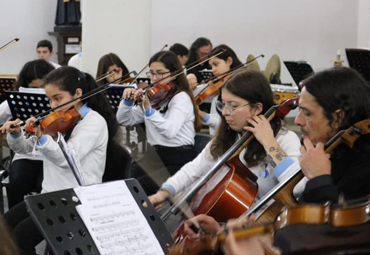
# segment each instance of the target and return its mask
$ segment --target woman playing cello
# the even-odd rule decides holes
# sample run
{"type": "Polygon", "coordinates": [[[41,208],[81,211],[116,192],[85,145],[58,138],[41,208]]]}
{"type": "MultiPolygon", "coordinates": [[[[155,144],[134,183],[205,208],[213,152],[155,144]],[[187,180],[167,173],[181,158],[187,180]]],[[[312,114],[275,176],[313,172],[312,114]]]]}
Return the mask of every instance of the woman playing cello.
{"type": "Polygon", "coordinates": [[[201,123],[191,90],[184,74],[172,78],[170,74],[183,69],[175,53],[168,51],[162,51],[157,53],[150,59],[149,64],[150,69],[148,75],[153,83],[160,81],[158,85],[167,85],[172,86],[173,94],[156,103],[162,106],[154,108],[151,104],[156,100],[155,96],[150,98],[146,95],[140,105],[135,106],[132,97],[137,98],[143,94],[143,90],[125,89],[123,93],[123,100],[119,107],[117,114],[118,122],[122,125],[134,125],[145,121],[147,140],[154,150],[149,150],[138,163],[133,165],[133,177],[137,178],[142,185],[147,194],[152,194],[157,191],[158,185],[166,179],[167,171],[172,175],[185,164],[190,161],[196,156],[193,148],[195,132],[200,129],[201,123]],[[150,176],[145,175],[149,172],[150,176]]]}
{"type": "Polygon", "coordinates": [[[218,109],[222,112],[221,123],[219,128],[214,138],[194,160],[186,165],[172,177],[165,182],[157,193],[149,198],[154,205],[158,205],[170,197],[184,190],[192,184],[210,169],[221,155],[247,130],[243,128],[249,124],[251,125],[246,129],[253,132],[256,138],[249,145],[241,154],[242,160],[254,174],[258,176],[258,183],[259,187],[258,196],[259,197],[266,193],[280,181],[285,179],[291,171],[295,169],[298,160],[300,143],[298,137],[292,132],[281,127],[281,121],[276,117],[269,123],[263,115],[270,107],[274,105],[273,96],[269,83],[261,73],[253,71],[241,70],[231,75],[221,88],[221,95],[222,101],[217,102],[218,109]]]}

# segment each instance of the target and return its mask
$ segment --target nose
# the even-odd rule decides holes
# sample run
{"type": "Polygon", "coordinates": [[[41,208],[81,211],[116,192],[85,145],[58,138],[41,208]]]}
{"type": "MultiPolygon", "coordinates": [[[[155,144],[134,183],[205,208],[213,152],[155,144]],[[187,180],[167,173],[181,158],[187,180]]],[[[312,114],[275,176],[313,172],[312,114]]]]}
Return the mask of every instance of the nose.
{"type": "Polygon", "coordinates": [[[212,69],[213,74],[215,74],[215,73],[217,70],[217,68],[213,66],[212,69]]]}
{"type": "Polygon", "coordinates": [[[58,105],[55,101],[51,101],[53,102],[50,102],[50,107],[53,109],[57,107],[58,105]]]}
{"type": "Polygon", "coordinates": [[[302,111],[299,111],[299,112],[296,117],[294,123],[299,126],[303,126],[304,124],[304,118],[302,116],[302,111]]]}

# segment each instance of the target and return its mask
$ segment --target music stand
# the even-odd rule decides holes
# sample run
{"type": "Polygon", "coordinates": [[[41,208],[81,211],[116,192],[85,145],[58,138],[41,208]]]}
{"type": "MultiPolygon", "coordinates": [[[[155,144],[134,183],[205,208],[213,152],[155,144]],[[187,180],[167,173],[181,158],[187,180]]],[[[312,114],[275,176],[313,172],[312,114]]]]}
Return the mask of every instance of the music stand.
{"type": "Polygon", "coordinates": [[[16,81],[16,78],[8,78],[0,77],[0,103],[1,103],[6,100],[5,91],[10,91],[12,90],[12,86],[15,81],[16,81]]]}
{"type": "Polygon", "coordinates": [[[5,94],[7,100],[13,117],[13,119],[19,118],[23,120],[27,120],[31,117],[46,111],[50,109],[49,99],[47,98],[45,94],[30,93],[22,92],[6,91],[5,94]]]}
{"type": "Polygon", "coordinates": [[[205,70],[200,70],[199,73],[201,74],[203,79],[201,80],[205,81],[209,80],[212,76],[213,78],[213,74],[212,70],[204,69],[205,70]]]}
{"type": "MultiPolygon", "coordinates": [[[[99,255],[98,250],[91,236],[79,215],[75,207],[80,203],[73,189],[68,189],[59,191],[31,196],[25,198],[26,205],[32,218],[55,255],[90,254],[99,255]]],[[[173,242],[170,234],[167,230],[139,183],[136,179],[129,179],[125,181],[136,202],[139,206],[159,242],[164,253],[167,254],[168,243],[170,246],[173,242]],[[144,200],[149,205],[146,207],[142,206],[144,200]]]]}
{"type": "Polygon", "coordinates": [[[314,73],[313,69],[312,68],[308,62],[304,61],[284,61],[284,63],[289,72],[297,86],[299,87],[299,83],[310,75],[314,73]]]}
{"type": "Polygon", "coordinates": [[[370,82],[370,50],[364,49],[345,49],[347,57],[348,62],[350,67],[356,70],[369,82],[370,82]]]}

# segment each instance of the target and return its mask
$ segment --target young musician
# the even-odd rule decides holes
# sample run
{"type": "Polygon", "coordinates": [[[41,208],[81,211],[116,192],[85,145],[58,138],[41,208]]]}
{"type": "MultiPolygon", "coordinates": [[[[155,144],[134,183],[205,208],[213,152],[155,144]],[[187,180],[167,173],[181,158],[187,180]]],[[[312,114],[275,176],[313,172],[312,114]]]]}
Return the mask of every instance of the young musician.
{"type": "MultiPolygon", "coordinates": [[[[329,202],[337,202],[340,196],[346,200],[361,198],[370,195],[370,135],[364,135],[357,140],[352,149],[343,144],[334,149],[329,158],[324,150],[324,146],[338,131],[347,129],[358,122],[370,118],[370,100],[368,96],[370,92],[370,84],[353,69],[342,67],[337,67],[320,72],[313,75],[302,82],[304,86],[299,102],[300,111],[296,118],[295,123],[301,127],[303,142],[300,150],[302,155],[298,158],[303,172],[308,179],[306,186],[299,201],[306,203],[313,203],[317,204],[329,202]]],[[[259,250],[258,254],[263,254],[258,247],[259,243],[254,240],[246,239],[235,241],[234,237],[229,237],[226,241],[227,250],[229,255],[245,254],[250,248],[259,250]]],[[[219,227],[211,217],[204,215],[200,215],[196,219],[210,234],[218,231],[219,227]]],[[[198,237],[188,226],[186,232],[193,238],[198,237]]],[[[307,235],[308,242],[313,240],[307,235]]],[[[278,247],[282,244],[276,243],[278,247]]],[[[337,239],[340,236],[338,232],[337,239]]]]}
{"type": "MultiPolygon", "coordinates": [[[[208,62],[212,69],[214,76],[217,76],[227,72],[236,67],[242,65],[241,61],[238,58],[235,53],[231,48],[226,45],[219,45],[212,50],[216,51],[222,49],[226,50],[221,54],[216,57],[211,58],[208,62]]],[[[210,134],[212,135],[215,133],[215,129],[218,125],[220,121],[220,116],[216,109],[216,102],[218,97],[216,96],[212,99],[210,115],[199,109],[199,116],[201,117],[203,125],[208,125],[210,130],[210,134]]],[[[224,78],[220,75],[220,79],[224,78]]]]}
{"type": "MultiPolygon", "coordinates": [[[[9,171],[9,182],[7,195],[9,208],[11,208],[24,200],[24,196],[33,191],[37,192],[41,192],[41,185],[43,178],[43,165],[42,156],[38,154],[34,156],[30,154],[22,154],[16,153],[13,158],[9,171]]],[[[43,83],[42,78],[54,69],[54,68],[51,64],[42,59],[31,61],[26,63],[19,74],[15,85],[20,92],[39,93],[45,93],[43,89],[40,88],[43,83]]],[[[6,100],[0,104],[0,123],[1,125],[12,118],[12,114],[7,100],[6,100]]]]}
{"type": "Polygon", "coordinates": [[[175,53],[177,56],[181,65],[184,66],[188,59],[189,55],[189,51],[184,45],[177,43],[176,43],[170,47],[169,50],[175,53]]]}
{"type": "MultiPolygon", "coordinates": [[[[212,44],[209,39],[201,37],[194,41],[190,48],[189,55],[189,57],[185,65],[188,65],[202,58],[211,53],[212,49],[212,44]]],[[[210,69],[210,67],[207,62],[204,63],[188,71],[187,72],[187,78],[191,89],[194,89],[198,84],[199,83],[203,81],[203,77],[201,73],[199,71],[206,69],[210,69]]]]}
{"type": "Polygon", "coordinates": [[[218,109],[222,112],[221,123],[214,138],[193,161],[188,163],[172,177],[165,182],[157,193],[149,198],[154,205],[158,205],[167,199],[186,189],[204,175],[214,164],[235,142],[239,137],[247,131],[253,132],[255,138],[241,154],[241,159],[247,166],[258,178],[258,197],[262,196],[272,188],[280,181],[285,180],[297,166],[296,162],[298,161],[300,143],[298,137],[292,132],[282,128],[280,119],[276,117],[270,122],[262,115],[270,108],[274,105],[273,96],[270,86],[263,74],[253,71],[241,70],[236,73],[232,74],[225,82],[220,89],[222,101],[217,102],[218,109]]]}
{"type": "Polygon", "coordinates": [[[149,65],[150,71],[148,75],[153,83],[160,82],[156,85],[167,85],[172,86],[168,96],[161,100],[157,99],[156,96],[162,96],[163,89],[156,95],[151,98],[146,94],[143,102],[136,106],[132,98],[138,98],[143,94],[143,90],[125,89],[123,93],[123,100],[119,107],[117,114],[118,122],[123,125],[134,125],[145,121],[147,139],[149,144],[155,149],[149,151],[139,163],[140,167],[136,165],[133,169],[133,176],[138,178],[147,193],[151,194],[158,189],[158,183],[162,183],[168,175],[166,169],[171,176],[186,163],[192,160],[196,155],[193,147],[195,132],[200,129],[201,123],[191,90],[184,74],[172,78],[170,74],[183,69],[182,68],[174,52],[166,51],[156,53],[150,60],[149,65]],[[151,170],[150,177],[146,176],[148,170],[151,170]],[[165,167],[166,170],[160,171],[157,169],[165,167]],[[155,110],[154,105],[158,105],[155,110]],[[154,183],[151,178],[155,179],[154,183]]]}
{"type": "Polygon", "coordinates": [[[42,40],[40,41],[39,41],[36,48],[37,54],[37,58],[39,59],[43,59],[45,60],[54,66],[54,68],[58,68],[62,66],[50,60],[53,55],[53,48],[52,43],[48,40],[42,40]]]}
{"type": "MultiPolygon", "coordinates": [[[[128,74],[129,72],[128,68],[125,65],[122,61],[117,55],[113,53],[109,53],[101,57],[98,64],[97,74],[96,78],[101,77],[108,72],[114,71],[114,74],[109,76],[106,78],[98,82],[98,85],[103,85],[107,83],[111,83],[112,81],[116,80],[124,75],[128,74]]],[[[115,82],[118,84],[119,82],[120,81],[115,82]]]]}
{"type": "MultiPolygon", "coordinates": [[[[81,116],[80,120],[64,134],[67,144],[73,148],[81,167],[82,177],[86,184],[102,183],[103,173],[110,171],[105,162],[118,160],[119,155],[114,154],[116,150],[110,148],[115,147],[114,137],[118,129],[118,125],[113,112],[110,110],[110,106],[103,93],[100,93],[83,101],[78,100],[58,110],[64,112],[74,107],[81,116]],[[107,154],[109,150],[112,154],[107,154]]],[[[76,179],[54,137],[43,133],[39,126],[35,126],[35,135],[30,138],[26,139],[19,125],[21,120],[9,121],[2,126],[1,132],[9,134],[7,138],[10,148],[19,153],[27,153],[32,151],[34,147],[44,156],[44,179],[42,185],[42,192],[50,192],[79,186],[76,179]]],[[[55,108],[98,87],[91,76],[72,67],[64,66],[50,73],[45,80],[45,90],[50,102],[51,107],[55,108]]],[[[11,230],[17,244],[24,254],[36,254],[34,247],[43,239],[36,226],[28,214],[24,201],[6,213],[5,218],[11,230]]],[[[26,123],[30,125],[37,120],[31,117],[26,123]]],[[[120,167],[110,164],[112,168],[120,167]]]]}

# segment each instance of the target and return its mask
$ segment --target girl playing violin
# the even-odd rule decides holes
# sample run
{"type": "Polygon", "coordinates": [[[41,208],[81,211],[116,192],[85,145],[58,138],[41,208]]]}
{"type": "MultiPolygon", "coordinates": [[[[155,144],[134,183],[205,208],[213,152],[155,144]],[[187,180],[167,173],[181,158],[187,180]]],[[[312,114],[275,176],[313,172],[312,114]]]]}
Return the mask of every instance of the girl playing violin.
{"type": "MultiPolygon", "coordinates": [[[[88,184],[101,183],[106,166],[107,150],[115,146],[114,137],[118,128],[118,124],[108,102],[103,94],[98,94],[84,101],[76,101],[59,110],[65,112],[71,108],[77,109],[82,118],[64,134],[68,145],[74,149],[77,158],[80,162],[83,180],[88,184]]],[[[54,137],[43,133],[39,126],[35,126],[35,135],[30,138],[26,139],[19,125],[20,119],[6,122],[1,129],[2,133],[8,133],[8,144],[16,153],[30,153],[34,148],[44,156],[44,179],[42,185],[42,192],[50,192],[79,186],[54,137]]],[[[50,107],[54,108],[82,95],[98,87],[93,78],[88,74],[84,73],[73,67],[64,66],[50,73],[45,80],[45,92],[50,101],[50,107]]],[[[28,213],[24,201],[6,213],[5,218],[18,245],[24,254],[36,254],[34,247],[43,239],[28,213]]],[[[27,125],[34,123],[36,119],[32,118],[26,121],[27,125]]]]}
{"type": "MultiPolygon", "coordinates": [[[[214,51],[225,49],[225,51],[221,54],[216,57],[211,58],[208,62],[212,69],[213,75],[217,76],[227,72],[231,69],[236,67],[242,65],[241,61],[238,58],[235,53],[231,48],[226,45],[220,45],[216,47],[215,46],[214,51]]],[[[216,109],[216,104],[217,96],[212,99],[210,114],[207,113],[199,109],[199,116],[201,117],[203,125],[208,125],[210,128],[209,133],[214,136],[215,129],[218,125],[220,121],[220,116],[216,109]]],[[[220,79],[224,78],[221,75],[220,79]]],[[[221,80],[217,82],[222,82],[221,80]]]]}
{"type": "Polygon", "coordinates": [[[222,113],[220,126],[215,136],[195,159],[184,166],[173,176],[166,181],[155,195],[149,197],[152,204],[160,206],[166,199],[175,195],[185,190],[199,179],[212,167],[219,157],[223,155],[234,143],[241,135],[247,131],[253,132],[255,138],[241,154],[241,159],[258,178],[258,197],[261,197],[278,183],[288,177],[291,172],[296,169],[296,162],[298,161],[300,142],[296,134],[281,127],[281,121],[276,117],[269,123],[263,115],[274,104],[272,91],[266,78],[260,72],[243,70],[231,75],[227,81],[223,84],[220,90],[222,101],[217,101],[216,106],[222,113]]]}
{"type": "Polygon", "coordinates": [[[151,105],[156,99],[156,95],[150,98],[146,94],[143,101],[140,105],[135,106],[132,97],[135,98],[142,96],[144,90],[125,89],[123,93],[123,100],[119,107],[117,114],[118,122],[123,125],[134,125],[145,121],[147,140],[154,150],[148,151],[142,160],[138,162],[141,167],[136,164],[133,167],[133,177],[138,178],[147,194],[153,194],[158,188],[158,183],[162,183],[168,175],[165,169],[157,170],[164,166],[168,171],[171,176],[186,163],[192,160],[196,155],[193,147],[195,132],[200,129],[201,123],[191,90],[184,74],[171,79],[171,73],[182,69],[177,57],[173,52],[167,51],[157,52],[150,60],[149,63],[150,70],[148,75],[153,83],[161,80],[159,85],[167,85],[172,86],[174,93],[170,96],[158,103],[164,106],[154,109],[151,105]],[[151,170],[150,177],[146,176],[145,170],[151,170]],[[153,182],[151,178],[155,179],[153,182]]]}
{"type": "MultiPolygon", "coordinates": [[[[41,190],[41,185],[43,178],[43,165],[42,156],[39,154],[33,156],[31,153],[27,154],[22,154],[16,153],[13,158],[12,163],[9,169],[9,182],[7,195],[9,208],[10,208],[23,201],[25,195],[33,191],[40,192],[41,190]]],[[[15,84],[19,92],[40,93],[45,93],[43,89],[41,88],[43,84],[43,77],[56,68],[52,65],[43,59],[39,59],[34,61],[26,62],[18,76],[18,80],[15,84]]],[[[0,123],[1,125],[12,118],[12,114],[7,100],[6,100],[0,104],[0,123]]]]}
{"type": "MultiPolygon", "coordinates": [[[[117,55],[113,53],[109,53],[101,57],[98,64],[97,75],[97,77],[101,77],[108,73],[109,72],[114,71],[114,74],[107,77],[98,82],[98,85],[102,86],[103,85],[107,83],[111,83],[112,81],[116,80],[124,75],[128,74],[129,72],[128,68],[125,65],[122,61],[117,55]]],[[[119,84],[119,81],[115,82],[119,84]]]]}

